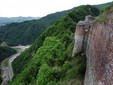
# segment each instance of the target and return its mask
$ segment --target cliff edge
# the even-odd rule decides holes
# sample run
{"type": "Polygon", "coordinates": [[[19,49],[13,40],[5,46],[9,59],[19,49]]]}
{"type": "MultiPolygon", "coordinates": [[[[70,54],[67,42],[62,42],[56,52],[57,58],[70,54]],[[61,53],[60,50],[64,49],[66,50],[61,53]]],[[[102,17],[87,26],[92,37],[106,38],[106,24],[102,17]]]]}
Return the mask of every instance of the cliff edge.
{"type": "Polygon", "coordinates": [[[86,70],[85,76],[84,85],[113,85],[113,6],[109,7],[108,7],[106,11],[101,15],[93,21],[94,18],[91,16],[87,16],[85,20],[86,21],[82,21],[78,22],[76,29],[75,36],[74,35],[75,41],[75,43],[73,51],[72,56],[74,56],[78,53],[80,52],[84,52],[86,56],[87,59],[86,70]]]}

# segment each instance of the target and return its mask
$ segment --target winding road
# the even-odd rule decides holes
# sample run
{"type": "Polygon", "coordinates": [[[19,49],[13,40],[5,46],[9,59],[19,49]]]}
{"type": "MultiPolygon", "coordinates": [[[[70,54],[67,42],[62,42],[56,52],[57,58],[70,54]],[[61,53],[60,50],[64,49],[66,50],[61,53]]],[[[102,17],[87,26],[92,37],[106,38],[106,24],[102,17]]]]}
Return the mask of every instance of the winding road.
{"type": "Polygon", "coordinates": [[[16,57],[18,57],[21,53],[22,52],[26,49],[30,47],[30,45],[26,45],[28,46],[18,46],[10,47],[16,49],[17,51],[17,53],[4,60],[3,61],[1,64],[1,68],[2,80],[3,80],[1,84],[2,85],[7,85],[8,81],[11,81],[14,75],[12,65],[12,63],[16,57]],[[6,63],[7,61],[7,65],[3,63],[6,63]]]}

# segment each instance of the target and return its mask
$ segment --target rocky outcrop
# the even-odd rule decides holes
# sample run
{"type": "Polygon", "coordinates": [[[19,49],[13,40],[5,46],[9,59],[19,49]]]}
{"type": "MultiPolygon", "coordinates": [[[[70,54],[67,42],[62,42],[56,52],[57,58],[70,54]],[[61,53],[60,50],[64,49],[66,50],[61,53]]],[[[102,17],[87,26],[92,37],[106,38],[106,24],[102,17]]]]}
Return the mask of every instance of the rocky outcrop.
{"type": "Polygon", "coordinates": [[[111,22],[110,22],[106,24],[100,24],[98,23],[94,24],[92,23],[93,17],[89,16],[87,16],[85,21],[80,21],[77,26],[76,28],[75,37],[75,45],[74,47],[72,56],[73,56],[80,52],[84,52],[86,55],[87,59],[86,72],[85,76],[84,85],[113,85],[113,23],[111,22]]]}
{"type": "Polygon", "coordinates": [[[90,26],[91,28],[92,20],[95,18],[90,15],[88,16],[86,16],[85,21],[79,21],[77,25],[74,38],[75,42],[73,51],[72,56],[74,57],[77,53],[82,52],[86,49],[86,43],[88,38],[89,32],[90,26]]]}

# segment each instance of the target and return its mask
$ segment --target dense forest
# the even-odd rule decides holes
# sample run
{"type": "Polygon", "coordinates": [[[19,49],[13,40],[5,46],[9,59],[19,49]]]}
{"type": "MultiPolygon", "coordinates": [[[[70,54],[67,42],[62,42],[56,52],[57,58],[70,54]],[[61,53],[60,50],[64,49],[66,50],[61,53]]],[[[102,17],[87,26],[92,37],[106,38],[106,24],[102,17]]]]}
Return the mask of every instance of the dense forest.
{"type": "Polygon", "coordinates": [[[85,16],[88,15],[96,16],[99,15],[99,10],[96,8],[92,6],[88,5],[84,5],[77,7],[69,12],[69,13],[56,21],[55,24],[52,25],[47,28],[46,31],[43,32],[32,45],[29,49],[25,50],[19,57],[14,60],[13,65],[14,72],[15,76],[13,80],[11,81],[9,85],[73,85],[71,84],[77,85],[81,85],[83,82],[85,71],[86,59],[84,54],[84,56],[80,54],[79,54],[73,58],[71,57],[73,46],[73,38],[76,26],[76,23],[80,20],[84,20],[85,16]]]}
{"type": "Polygon", "coordinates": [[[64,11],[51,14],[48,15],[37,20],[28,21],[17,23],[17,22],[5,25],[6,26],[1,26],[0,29],[0,37],[1,41],[4,41],[8,43],[8,45],[20,45],[18,44],[26,45],[31,44],[47,27],[51,25],[58,19],[63,16],[67,14],[70,10],[66,11],[64,11]]]}
{"type": "Polygon", "coordinates": [[[9,47],[5,46],[0,46],[0,64],[2,60],[10,56],[11,56],[11,55],[16,53],[16,50],[13,49],[9,47]]]}
{"type": "MultiPolygon", "coordinates": [[[[15,23],[17,22],[9,24],[8,24],[4,26],[1,26],[0,29],[0,40],[4,41],[8,43],[8,45],[20,45],[18,44],[27,45],[33,43],[40,35],[43,31],[45,31],[47,27],[48,27],[57,21],[58,19],[67,14],[71,11],[75,9],[76,8],[72,8],[72,9],[65,11],[55,13],[47,15],[48,16],[43,17],[38,20],[27,21],[19,23],[15,23]]],[[[99,5],[93,5],[99,9],[105,8],[107,6],[111,5],[111,2],[108,3],[99,5]]]]}

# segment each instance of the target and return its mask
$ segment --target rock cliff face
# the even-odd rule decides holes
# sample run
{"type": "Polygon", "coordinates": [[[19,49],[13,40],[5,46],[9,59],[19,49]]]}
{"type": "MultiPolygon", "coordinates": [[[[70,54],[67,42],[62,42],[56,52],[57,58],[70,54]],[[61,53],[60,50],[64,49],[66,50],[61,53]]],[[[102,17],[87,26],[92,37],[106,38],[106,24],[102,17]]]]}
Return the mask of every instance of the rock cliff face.
{"type": "MultiPolygon", "coordinates": [[[[74,56],[78,53],[80,52],[84,52],[87,58],[86,72],[85,76],[84,85],[113,85],[113,23],[111,22],[106,23],[108,24],[100,24],[98,23],[94,24],[92,23],[93,17],[91,16],[87,16],[85,20],[86,21],[82,21],[78,22],[78,24],[76,28],[75,37],[75,45],[74,47],[72,56],[74,56]]],[[[113,17],[110,18],[113,19],[113,17]]]]}
{"type": "Polygon", "coordinates": [[[91,28],[92,20],[95,18],[93,17],[89,15],[88,17],[87,15],[85,21],[79,21],[76,28],[75,35],[74,37],[75,41],[73,52],[72,56],[74,57],[77,53],[82,52],[86,49],[86,43],[88,38],[89,32],[90,26],[91,28]]]}

